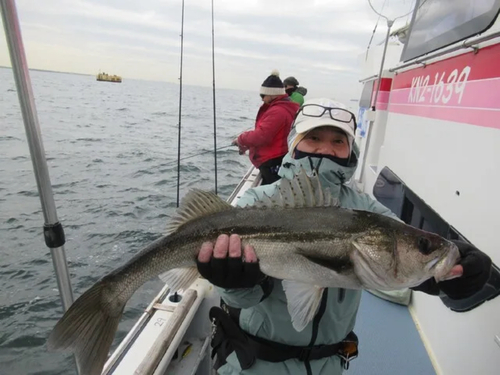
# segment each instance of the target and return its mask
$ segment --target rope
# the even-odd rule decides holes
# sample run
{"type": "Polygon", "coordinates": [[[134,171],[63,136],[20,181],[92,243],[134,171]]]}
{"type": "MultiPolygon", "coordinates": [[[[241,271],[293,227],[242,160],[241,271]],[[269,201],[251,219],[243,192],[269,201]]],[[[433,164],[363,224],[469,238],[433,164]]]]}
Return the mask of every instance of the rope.
{"type": "MultiPolygon", "coordinates": [[[[381,17],[380,15],[379,15],[375,26],[371,36],[370,40],[368,44],[366,53],[365,57],[365,61],[366,61],[368,56],[369,50],[370,47],[374,36],[378,26],[379,21],[381,17]]],[[[386,3],[386,0],[384,0],[381,11],[383,11],[384,8],[386,3]]]]}
{"type": "MultiPolygon", "coordinates": [[[[413,6],[411,10],[403,15],[397,17],[392,20],[393,22],[400,18],[401,18],[405,17],[409,15],[414,11],[418,0],[416,0],[415,5],[415,6],[413,6]]],[[[387,20],[388,21],[390,21],[387,17],[380,13],[375,10],[371,2],[371,0],[368,0],[368,2],[371,8],[378,16],[383,18],[387,20]]],[[[422,0],[417,10],[418,10],[425,4],[427,0],[422,0]]],[[[384,0],[384,4],[385,6],[385,2],[384,0]]]]}

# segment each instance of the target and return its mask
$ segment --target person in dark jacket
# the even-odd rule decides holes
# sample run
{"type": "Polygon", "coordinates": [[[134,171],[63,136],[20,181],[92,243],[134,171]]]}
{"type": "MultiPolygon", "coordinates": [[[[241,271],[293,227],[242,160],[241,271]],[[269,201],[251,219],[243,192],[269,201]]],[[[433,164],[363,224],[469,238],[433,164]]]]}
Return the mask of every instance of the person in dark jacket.
{"type": "Polygon", "coordinates": [[[284,157],[288,151],[287,140],[295,114],[299,108],[299,104],[292,102],[285,92],[283,83],[279,77],[279,71],[273,71],[270,76],[265,79],[260,89],[260,93],[263,103],[258,112],[254,130],[242,133],[233,143],[239,147],[240,154],[244,154],[248,149],[250,160],[253,165],[260,170],[262,179],[262,185],[267,185],[279,180],[278,170],[284,157]]]}
{"type": "Polygon", "coordinates": [[[289,96],[291,100],[297,103],[301,106],[303,105],[304,101],[304,97],[307,93],[307,89],[304,87],[299,86],[299,82],[298,81],[295,77],[291,76],[286,78],[283,82],[283,83],[285,87],[285,91],[289,96]]]}

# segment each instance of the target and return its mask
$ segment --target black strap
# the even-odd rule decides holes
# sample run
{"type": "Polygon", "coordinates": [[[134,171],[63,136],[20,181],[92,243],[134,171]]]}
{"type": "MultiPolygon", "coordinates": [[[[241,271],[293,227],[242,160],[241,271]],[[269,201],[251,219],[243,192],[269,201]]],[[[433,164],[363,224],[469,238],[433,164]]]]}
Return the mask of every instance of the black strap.
{"type": "Polygon", "coordinates": [[[272,278],[271,277],[267,277],[258,285],[261,287],[263,294],[262,298],[260,299],[260,303],[261,302],[268,298],[272,292],[274,287],[274,282],[272,278]]]}
{"type": "Polygon", "coordinates": [[[215,322],[215,331],[213,334],[211,345],[213,349],[212,352],[212,359],[217,353],[217,360],[214,367],[217,369],[226,363],[226,358],[234,351],[243,370],[253,366],[256,358],[253,352],[248,349],[250,345],[247,337],[244,331],[240,329],[226,312],[217,307],[212,307],[209,312],[209,316],[212,321],[215,322]]]}
{"type": "Polygon", "coordinates": [[[257,359],[270,362],[282,362],[291,359],[297,359],[304,362],[338,355],[344,344],[343,342],[327,345],[320,345],[303,347],[301,346],[293,346],[268,340],[254,336],[242,330],[239,326],[239,315],[242,310],[233,308],[222,303],[223,310],[217,307],[210,308],[210,318],[214,320],[216,327],[215,335],[212,344],[213,350],[212,354],[217,353],[219,363],[225,363],[225,358],[233,351],[236,353],[242,369],[250,368],[257,359]]]}
{"type": "Polygon", "coordinates": [[[255,353],[256,358],[270,362],[282,362],[294,358],[304,362],[306,361],[319,359],[336,355],[341,347],[341,343],[337,343],[329,345],[321,345],[306,347],[288,345],[260,338],[246,333],[248,341],[255,353]]]}

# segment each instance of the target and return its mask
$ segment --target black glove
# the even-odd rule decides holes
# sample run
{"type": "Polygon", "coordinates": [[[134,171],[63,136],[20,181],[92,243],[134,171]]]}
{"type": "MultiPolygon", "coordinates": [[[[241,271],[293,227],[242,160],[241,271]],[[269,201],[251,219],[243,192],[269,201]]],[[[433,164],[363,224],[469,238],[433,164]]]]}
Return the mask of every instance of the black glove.
{"type": "Polygon", "coordinates": [[[259,263],[255,262],[251,263],[247,262],[243,262],[241,257],[233,258],[216,258],[212,257],[210,262],[202,263],[197,260],[197,267],[200,274],[213,284],[219,287],[227,289],[246,288],[251,288],[262,283],[266,277],[260,270],[259,263]]]}
{"type": "Polygon", "coordinates": [[[433,277],[420,285],[411,289],[424,292],[428,294],[438,295],[441,290],[444,293],[451,299],[458,300],[468,298],[481,290],[489,279],[491,271],[491,260],[489,256],[482,252],[472,245],[466,242],[458,240],[449,240],[456,244],[461,255],[461,259],[459,263],[463,268],[463,275],[457,278],[437,283],[433,277]]]}

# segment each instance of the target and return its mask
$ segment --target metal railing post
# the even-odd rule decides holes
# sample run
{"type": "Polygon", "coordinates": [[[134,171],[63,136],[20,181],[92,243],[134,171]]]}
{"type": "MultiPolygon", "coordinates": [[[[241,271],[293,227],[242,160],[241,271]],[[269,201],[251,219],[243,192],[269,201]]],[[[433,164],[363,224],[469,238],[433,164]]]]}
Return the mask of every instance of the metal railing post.
{"type": "MultiPolygon", "coordinates": [[[[380,65],[377,83],[377,88],[373,100],[371,108],[372,111],[376,112],[377,108],[377,102],[379,93],[381,86],[382,77],[385,60],[386,57],[387,47],[390,35],[390,31],[395,21],[387,19],[387,30],[382,57],[382,60],[380,65]]],[[[368,127],[367,139],[366,139],[362,162],[360,168],[361,168],[360,177],[358,181],[360,183],[364,183],[364,177],[365,165],[368,159],[368,152],[370,148],[371,136],[373,129],[374,121],[370,121],[368,127]]]]}
{"type": "Polygon", "coordinates": [[[58,219],[43,145],[27,63],[16,6],[14,0],[0,0],[1,10],[4,27],[20,104],[36,180],[44,217],[44,235],[46,245],[50,248],[58,286],[64,310],[68,309],[73,301],[73,296],[64,247],[65,240],[63,228],[58,219]]]}

